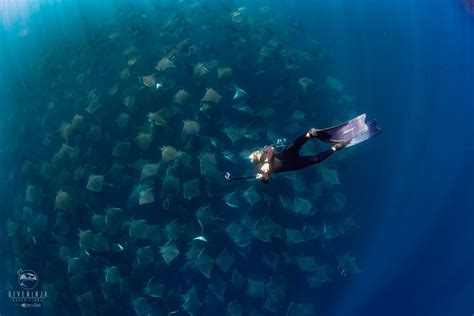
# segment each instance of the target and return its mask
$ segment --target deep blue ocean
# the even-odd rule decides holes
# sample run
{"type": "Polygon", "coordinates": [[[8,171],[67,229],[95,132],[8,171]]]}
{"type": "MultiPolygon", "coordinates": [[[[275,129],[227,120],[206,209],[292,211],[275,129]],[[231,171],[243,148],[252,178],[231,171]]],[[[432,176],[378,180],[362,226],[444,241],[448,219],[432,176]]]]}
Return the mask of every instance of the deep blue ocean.
{"type": "MultiPolygon", "coordinates": [[[[232,11],[247,5],[247,11],[267,5],[278,19],[277,30],[293,28],[289,48],[301,50],[312,49],[304,46],[313,41],[326,52],[327,59],[304,73],[311,78],[333,76],[343,83],[345,92],[353,96],[355,105],[350,111],[337,113],[343,109],[319,104],[320,99],[304,99],[306,115],[318,125],[328,125],[352,114],[365,113],[378,121],[383,133],[349,153],[329,162],[340,171],[346,198],[345,209],[357,222],[359,228],[341,242],[345,251],[355,255],[360,272],[309,293],[315,297],[302,295],[305,301],[314,303],[315,310],[306,314],[335,316],[402,315],[457,316],[474,315],[474,16],[458,0],[381,0],[377,0],[165,1],[72,1],[0,0],[0,82],[0,223],[0,315],[51,315],[39,309],[26,310],[13,304],[7,293],[11,282],[16,282],[16,253],[6,232],[7,222],[18,205],[18,191],[23,195],[28,181],[21,172],[26,159],[41,161],[43,156],[38,134],[45,130],[35,117],[48,110],[44,105],[34,110],[35,98],[53,78],[46,76],[39,65],[46,51],[55,51],[49,65],[66,63],[70,57],[56,60],[63,46],[90,38],[104,21],[112,19],[115,8],[140,12],[150,20],[161,5],[165,9],[181,6],[192,12],[194,3],[209,3],[209,17],[220,12],[211,8],[222,6],[232,11]]],[[[255,71],[243,67],[232,71],[238,75],[238,84],[252,95],[260,97],[274,87],[255,78],[255,71]]],[[[231,60],[217,41],[226,31],[210,27],[207,37],[198,41],[210,43],[213,58],[231,60]]],[[[286,109],[281,97],[269,95],[264,102],[251,104],[257,110],[275,103],[275,111],[286,109]]],[[[271,182],[258,192],[265,192],[276,204],[282,187],[271,182]]],[[[67,298],[61,310],[50,309],[61,315],[80,315],[76,306],[67,311],[67,298]]],[[[234,147],[226,144],[225,149],[238,156],[248,143],[234,147]]],[[[287,307],[271,312],[262,308],[261,315],[286,315],[287,307]]],[[[299,133],[282,128],[279,135],[291,138],[299,133]]],[[[242,267],[244,274],[262,276],[263,272],[242,267]]],[[[221,118],[231,125],[233,116],[224,110],[221,118]]],[[[206,15],[194,24],[190,19],[191,28],[201,27],[206,15]]],[[[212,138],[212,125],[205,130],[202,122],[201,131],[212,138]]],[[[90,63],[91,73],[100,72],[100,65],[90,63]]],[[[67,63],[59,71],[67,82],[67,63]]],[[[131,309],[122,309],[123,315],[135,315],[131,309]]],[[[312,123],[306,122],[300,127],[305,132],[312,123]]],[[[247,168],[235,166],[235,172],[246,172],[247,168]]],[[[46,239],[44,247],[58,247],[46,239]]],[[[46,254],[37,261],[46,262],[51,259],[46,254]]],[[[278,39],[280,35],[269,30],[268,35],[278,39]]],[[[254,142],[254,148],[266,144],[260,140],[254,142]]],[[[100,199],[98,204],[105,207],[111,204],[100,199]]],[[[277,117],[283,127],[287,117],[277,117]]],[[[206,204],[205,197],[194,206],[206,204]]],[[[312,183],[309,173],[304,183],[312,183]]],[[[199,310],[196,315],[212,315],[199,310]]],[[[220,187],[227,194],[233,189],[220,187]]],[[[255,303],[244,300],[245,307],[255,303]]],[[[238,184],[242,191],[249,186],[238,184]]],[[[69,247],[77,247],[77,239],[69,247]]],[[[246,308],[242,315],[251,314],[246,308]]],[[[314,257],[321,255],[314,249],[314,257]]],[[[209,253],[217,251],[210,246],[209,253]]],[[[154,311],[149,315],[162,315],[154,311]]],[[[222,309],[216,308],[216,316],[222,309]]]]}

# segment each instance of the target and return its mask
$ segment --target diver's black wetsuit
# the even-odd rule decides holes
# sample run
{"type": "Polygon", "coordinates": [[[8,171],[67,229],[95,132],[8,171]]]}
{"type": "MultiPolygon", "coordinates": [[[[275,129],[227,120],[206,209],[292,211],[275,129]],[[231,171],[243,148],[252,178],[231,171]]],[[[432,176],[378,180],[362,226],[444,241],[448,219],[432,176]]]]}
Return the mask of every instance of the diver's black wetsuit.
{"type": "Polygon", "coordinates": [[[320,163],[334,153],[334,150],[330,149],[326,151],[320,153],[316,155],[306,156],[300,156],[299,151],[300,153],[301,148],[309,139],[304,134],[299,137],[290,145],[281,152],[276,152],[271,163],[272,165],[271,173],[279,173],[288,171],[292,171],[302,169],[312,165],[320,163]]]}

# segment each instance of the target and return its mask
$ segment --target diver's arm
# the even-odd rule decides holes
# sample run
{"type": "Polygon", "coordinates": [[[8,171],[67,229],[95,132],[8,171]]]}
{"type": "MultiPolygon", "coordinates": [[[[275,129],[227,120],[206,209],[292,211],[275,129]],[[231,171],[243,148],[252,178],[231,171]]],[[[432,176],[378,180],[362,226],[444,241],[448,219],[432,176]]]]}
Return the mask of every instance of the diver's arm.
{"type": "Polygon", "coordinates": [[[269,179],[271,174],[271,164],[267,162],[265,163],[264,163],[260,169],[260,171],[256,176],[258,180],[260,180],[265,183],[268,182],[269,179]]]}
{"type": "Polygon", "coordinates": [[[260,168],[260,172],[256,174],[256,179],[261,181],[266,184],[269,180],[272,169],[272,165],[275,153],[276,153],[275,149],[271,146],[267,146],[264,150],[263,153],[260,158],[260,163],[264,163],[263,164],[260,168]]]}
{"type": "Polygon", "coordinates": [[[265,150],[264,152],[265,156],[264,162],[267,163],[271,163],[271,162],[273,159],[276,152],[273,146],[268,146],[265,150]]]}
{"type": "Polygon", "coordinates": [[[264,163],[260,169],[260,171],[264,172],[262,173],[267,173],[271,172],[271,164],[267,162],[265,163],[264,163]]]}
{"type": "Polygon", "coordinates": [[[258,180],[259,180],[264,183],[268,183],[270,175],[268,174],[270,173],[266,173],[262,172],[263,173],[257,173],[256,178],[258,180]]]}

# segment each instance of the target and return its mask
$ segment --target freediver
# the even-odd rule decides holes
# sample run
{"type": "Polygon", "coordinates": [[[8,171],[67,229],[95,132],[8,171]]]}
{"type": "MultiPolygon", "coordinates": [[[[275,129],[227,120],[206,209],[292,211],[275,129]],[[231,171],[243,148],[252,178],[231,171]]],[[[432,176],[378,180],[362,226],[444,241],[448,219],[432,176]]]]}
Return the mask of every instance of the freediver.
{"type": "Polygon", "coordinates": [[[249,158],[254,165],[258,165],[261,164],[260,171],[256,175],[256,179],[261,181],[267,183],[272,173],[279,173],[299,170],[322,162],[335,152],[344,148],[350,142],[348,141],[337,143],[330,147],[331,148],[316,155],[306,156],[300,156],[301,147],[311,138],[318,138],[317,128],[312,128],[310,131],[299,137],[289,146],[281,152],[277,152],[272,145],[267,146],[262,150],[255,151],[250,154],[249,158]]]}
{"type": "MultiPolygon", "coordinates": [[[[339,150],[359,144],[382,132],[377,126],[377,122],[375,120],[365,124],[366,115],[363,114],[351,120],[336,126],[324,129],[319,129],[313,128],[304,134],[300,136],[290,145],[280,152],[276,151],[272,145],[267,146],[263,149],[252,152],[249,157],[252,163],[259,166],[259,171],[254,178],[267,184],[271,174],[298,170],[320,163],[339,150]],[[317,138],[332,145],[329,149],[316,155],[306,156],[301,156],[299,153],[302,147],[310,138],[317,138]]],[[[253,178],[253,177],[238,178],[240,179],[253,178]]],[[[231,181],[236,179],[228,179],[231,181]]]]}

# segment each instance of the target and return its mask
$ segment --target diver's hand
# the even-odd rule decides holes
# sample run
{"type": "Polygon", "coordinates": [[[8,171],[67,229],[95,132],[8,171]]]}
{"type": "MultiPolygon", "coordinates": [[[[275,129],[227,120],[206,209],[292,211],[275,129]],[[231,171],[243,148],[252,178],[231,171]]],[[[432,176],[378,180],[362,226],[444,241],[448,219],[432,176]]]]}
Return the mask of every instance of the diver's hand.
{"type": "Polygon", "coordinates": [[[270,171],[270,167],[269,163],[264,163],[260,169],[263,172],[268,173],[270,171]]]}
{"type": "Polygon", "coordinates": [[[256,179],[262,182],[263,183],[268,183],[268,177],[264,174],[259,173],[256,175],[256,179]]]}

